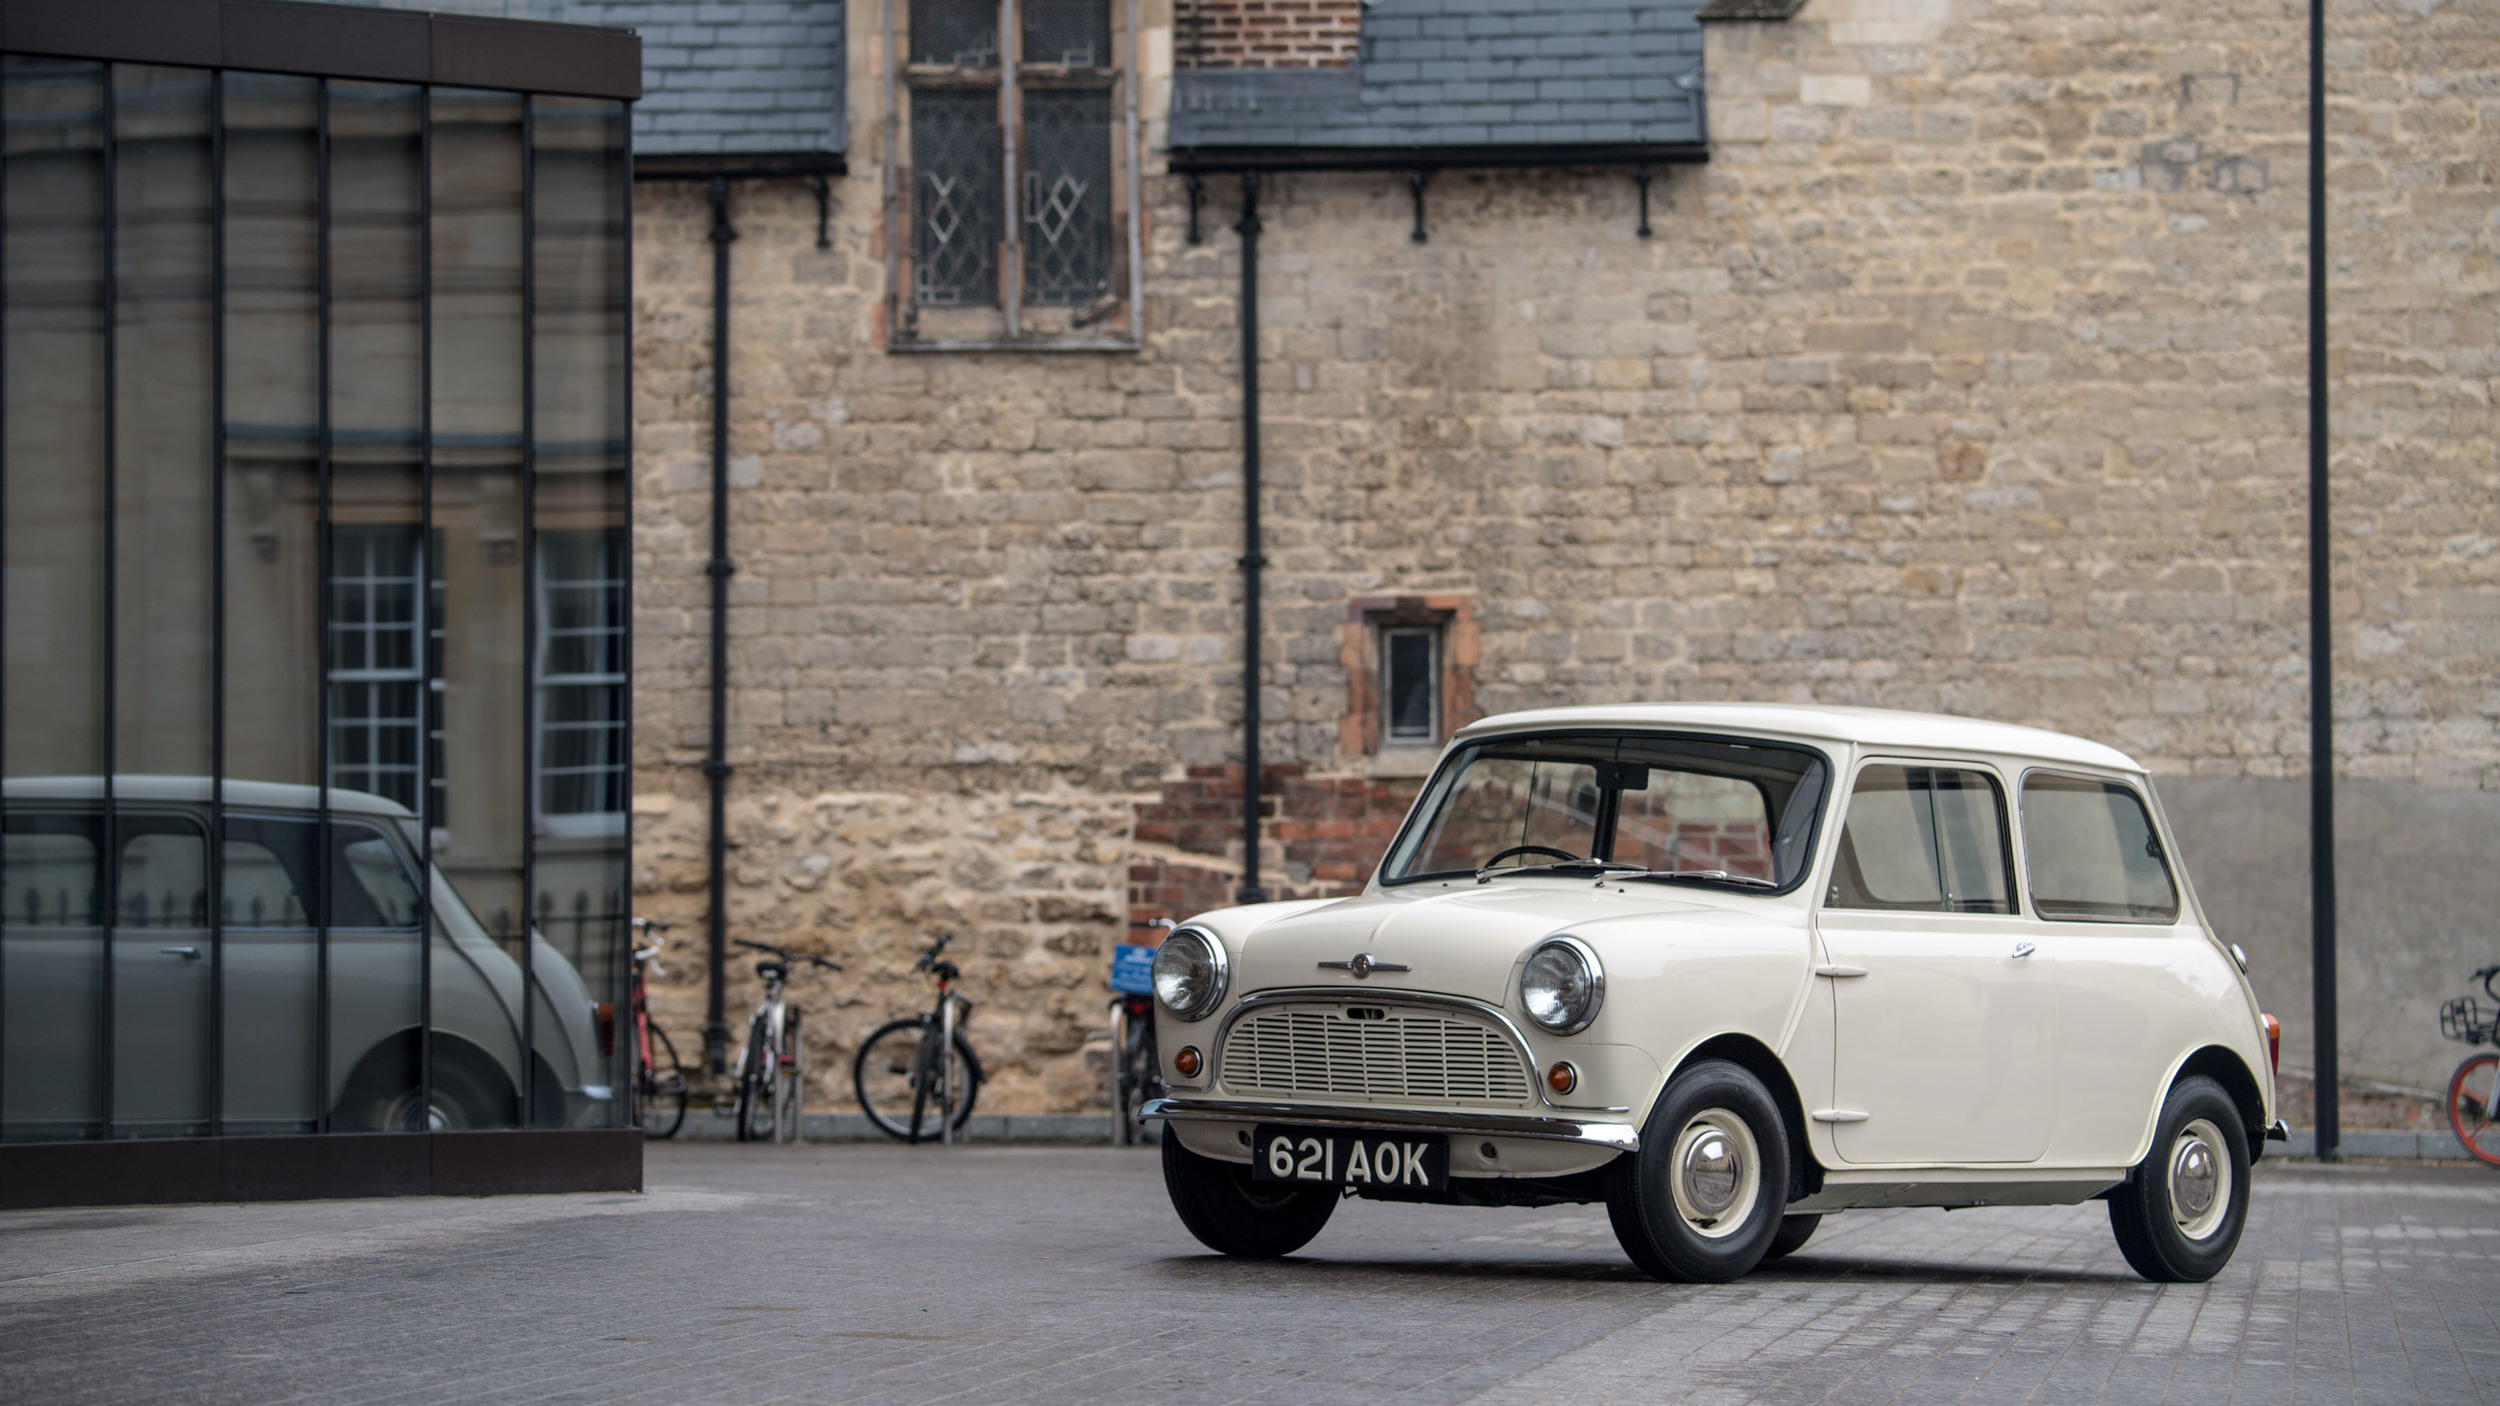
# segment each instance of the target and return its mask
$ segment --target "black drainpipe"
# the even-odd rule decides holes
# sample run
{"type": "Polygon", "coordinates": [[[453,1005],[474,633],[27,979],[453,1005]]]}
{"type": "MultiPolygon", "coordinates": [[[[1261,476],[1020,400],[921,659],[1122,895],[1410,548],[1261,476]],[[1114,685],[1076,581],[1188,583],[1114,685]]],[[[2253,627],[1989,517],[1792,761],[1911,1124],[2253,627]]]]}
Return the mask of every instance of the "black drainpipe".
{"type": "Polygon", "coordinates": [[[731,768],[726,759],[728,661],[727,630],[728,585],[735,568],[728,550],[729,472],[730,243],[737,237],[729,221],[728,179],[715,174],[709,184],[712,215],[714,325],[713,329],[711,554],[706,569],[709,579],[711,619],[708,752],[704,770],[708,785],[709,827],[707,850],[707,961],[708,991],[704,1034],[706,1064],[714,1074],[725,1073],[728,1030],[725,1016],[726,876],[725,796],[731,768]]]}
{"type": "Polygon", "coordinates": [[[1262,227],[1257,210],[1260,173],[1253,169],[1242,172],[1242,211],[1235,228],[1240,237],[1241,286],[1240,305],[1243,448],[1243,554],[1240,560],[1244,589],[1243,702],[1243,802],[1244,870],[1236,901],[1246,904],[1268,900],[1259,878],[1261,783],[1260,730],[1261,620],[1261,569],[1266,563],[1262,552],[1257,298],[1258,290],[1258,237],[1262,227]]]}

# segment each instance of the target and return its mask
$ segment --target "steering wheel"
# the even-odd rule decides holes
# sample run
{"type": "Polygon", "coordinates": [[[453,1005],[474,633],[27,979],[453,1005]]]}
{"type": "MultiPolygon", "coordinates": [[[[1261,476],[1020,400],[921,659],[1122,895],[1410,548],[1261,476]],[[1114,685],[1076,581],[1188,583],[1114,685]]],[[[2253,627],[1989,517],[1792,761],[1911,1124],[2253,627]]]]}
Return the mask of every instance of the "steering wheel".
{"type": "Polygon", "coordinates": [[[1524,854],[1537,854],[1549,856],[1562,861],[1580,861],[1583,857],[1554,847],[1531,844],[1523,844],[1507,848],[1495,854],[1478,866],[1479,870],[1493,868],[1506,858],[1524,854]]]}

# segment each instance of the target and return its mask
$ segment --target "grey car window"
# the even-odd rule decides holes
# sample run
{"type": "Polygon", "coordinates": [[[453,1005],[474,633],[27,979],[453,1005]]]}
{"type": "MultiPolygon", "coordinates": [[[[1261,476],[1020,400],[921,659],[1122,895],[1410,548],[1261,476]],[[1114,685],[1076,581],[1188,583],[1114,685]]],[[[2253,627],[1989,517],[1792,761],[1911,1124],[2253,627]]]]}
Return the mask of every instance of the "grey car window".
{"type": "Polygon", "coordinates": [[[2025,779],[2022,791],[2026,857],[2038,916],[2050,920],[2170,923],[2178,917],[2179,901],[2157,836],[2141,799],[2126,786],[2096,779],[2035,772],[2025,779]]]}
{"type": "MultiPolygon", "coordinates": [[[[260,928],[309,928],[323,875],[318,862],[318,824],[312,819],[233,814],[228,817],[222,905],[229,925],[260,928]]],[[[396,849],[377,827],[362,821],[335,819],[331,823],[330,926],[351,929],[413,927],[417,922],[418,892],[396,849]]]]}
{"type": "Polygon", "coordinates": [[[1829,907],[1993,913],[2012,912],[2003,797],[1993,776],[1974,770],[1896,765],[1867,766],[1852,793],[1827,899],[1829,907]]]}
{"type": "Polygon", "coordinates": [[[11,927],[92,927],[101,924],[95,909],[98,885],[93,817],[21,815],[10,817],[5,836],[5,852],[0,854],[0,914],[11,927]]]}

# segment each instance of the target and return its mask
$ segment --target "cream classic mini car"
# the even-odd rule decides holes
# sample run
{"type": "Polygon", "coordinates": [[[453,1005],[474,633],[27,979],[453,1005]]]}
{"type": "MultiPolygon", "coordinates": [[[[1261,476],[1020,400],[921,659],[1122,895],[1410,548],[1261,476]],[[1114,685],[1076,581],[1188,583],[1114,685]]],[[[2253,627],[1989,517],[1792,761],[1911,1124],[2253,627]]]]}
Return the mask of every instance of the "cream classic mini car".
{"type": "Polygon", "coordinates": [[[2149,1280],[2201,1281],[2222,1269],[2241,1235],[2255,1162],[2274,1123],[2276,1023],[2258,1009],[2240,957],[2202,919],[2144,769],[2114,749],[2052,732],[1952,717],[1842,707],[1662,705],[1560,709],[1488,718],[1455,737],[1361,896],[1219,909],[1176,928],[1153,967],[1166,1097],[1166,1185],[1182,1222],[1211,1249],[1251,1258],[1288,1254],[1316,1236],[1342,1195],[1484,1206],[1603,1202],[1628,1257],[1660,1279],[1724,1282],[1802,1246],[1824,1214],[1863,1207],[2106,1203],[2123,1256],[2149,1280]]]}

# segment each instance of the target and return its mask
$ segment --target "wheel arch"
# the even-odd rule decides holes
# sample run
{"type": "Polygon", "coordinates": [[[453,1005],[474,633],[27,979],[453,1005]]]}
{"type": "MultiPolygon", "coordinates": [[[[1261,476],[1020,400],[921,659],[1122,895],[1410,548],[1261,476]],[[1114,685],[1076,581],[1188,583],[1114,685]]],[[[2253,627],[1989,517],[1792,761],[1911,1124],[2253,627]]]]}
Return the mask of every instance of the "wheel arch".
{"type": "Polygon", "coordinates": [[[1824,1170],[1815,1156],[1808,1138],[1802,1100],[1785,1065],[1767,1045],[1750,1035],[1730,1031],[1705,1039],[1686,1053],[1660,1085],[1660,1092],[1678,1075],[1702,1061],[1723,1060],[1741,1066],[1763,1081],[1779,1106],[1791,1151],[1789,1201],[1794,1201],[1821,1191],[1824,1170]]]}
{"type": "Polygon", "coordinates": [[[2198,1075],[2211,1078],[2225,1090],[2241,1114],[2251,1165],[2263,1158],[2266,1125],[2262,1086],[2237,1053],[2223,1045],[2206,1045],[2190,1053],[2177,1067],[2164,1087],[2163,1104],[2181,1080],[2198,1075]]]}
{"type": "MultiPolygon", "coordinates": [[[[352,1108],[360,1100],[392,1097],[408,1087],[404,1080],[418,1069],[421,1047],[421,1031],[411,1026],[378,1039],[354,1064],[334,1096],[333,1110],[352,1108]]],[[[455,1064],[491,1089],[501,1090],[518,1109],[518,1094],[510,1074],[504,1065],[481,1047],[459,1035],[437,1028],[432,1033],[432,1055],[436,1065],[455,1064]]],[[[534,1061],[543,1093],[553,1074],[542,1057],[534,1061]]]]}

